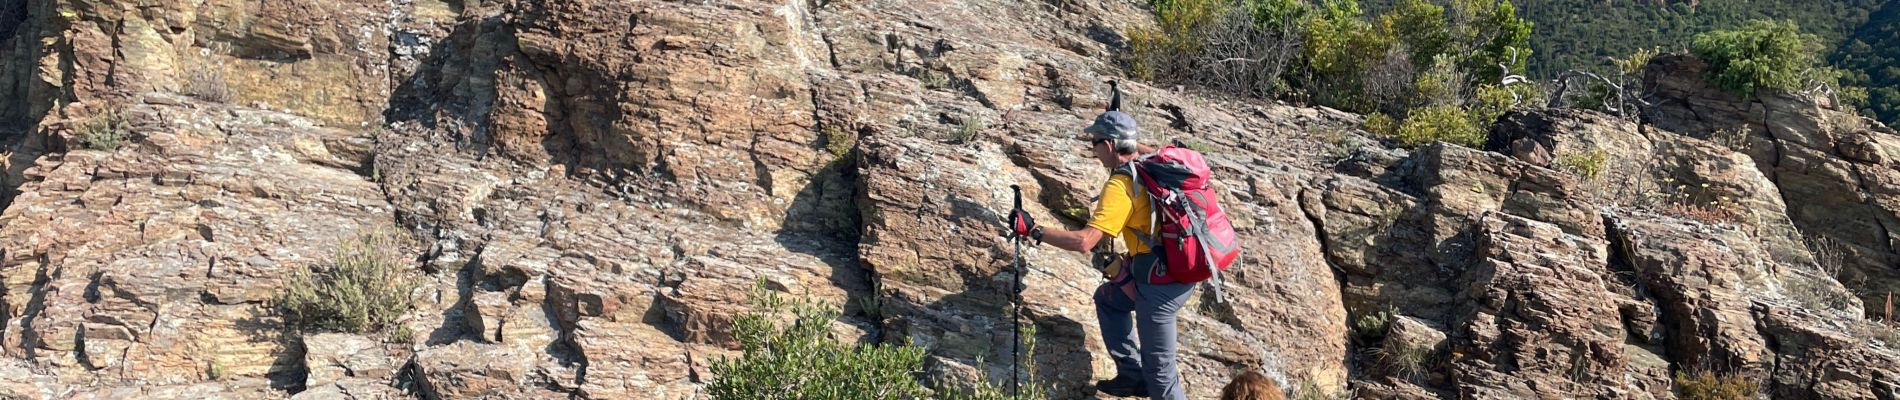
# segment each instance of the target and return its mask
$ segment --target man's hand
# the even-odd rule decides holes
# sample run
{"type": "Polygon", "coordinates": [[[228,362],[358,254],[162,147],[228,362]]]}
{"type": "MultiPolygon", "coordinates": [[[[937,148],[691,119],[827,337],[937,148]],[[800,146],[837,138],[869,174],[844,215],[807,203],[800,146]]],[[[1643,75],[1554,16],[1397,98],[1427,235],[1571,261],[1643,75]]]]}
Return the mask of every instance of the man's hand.
{"type": "Polygon", "coordinates": [[[1017,210],[1011,213],[1009,223],[1011,227],[1013,237],[1028,237],[1034,239],[1039,246],[1043,232],[1041,228],[1036,224],[1034,220],[1026,211],[1021,210],[1017,210]]]}

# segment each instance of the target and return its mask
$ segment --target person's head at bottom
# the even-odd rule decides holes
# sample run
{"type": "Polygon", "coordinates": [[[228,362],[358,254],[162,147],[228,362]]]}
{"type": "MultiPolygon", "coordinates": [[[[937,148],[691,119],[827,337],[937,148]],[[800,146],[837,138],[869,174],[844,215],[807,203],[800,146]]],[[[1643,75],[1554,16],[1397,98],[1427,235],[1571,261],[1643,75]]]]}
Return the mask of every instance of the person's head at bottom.
{"type": "Polygon", "coordinates": [[[1284,394],[1281,389],[1273,380],[1258,372],[1250,369],[1236,376],[1222,391],[1220,400],[1284,400],[1284,394]]]}

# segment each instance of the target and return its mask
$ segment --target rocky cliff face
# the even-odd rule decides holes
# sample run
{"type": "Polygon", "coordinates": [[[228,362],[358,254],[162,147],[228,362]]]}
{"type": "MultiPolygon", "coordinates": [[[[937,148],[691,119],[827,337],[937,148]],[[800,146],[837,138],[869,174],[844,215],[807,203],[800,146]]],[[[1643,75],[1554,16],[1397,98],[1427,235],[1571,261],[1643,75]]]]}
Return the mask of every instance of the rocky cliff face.
{"type": "MultiPolygon", "coordinates": [[[[1146,11],[1128,2],[831,2],[341,1],[291,4],[198,0],[157,5],[109,0],[34,0],[0,13],[0,137],[9,145],[0,193],[0,395],[56,398],[186,397],[696,398],[714,358],[737,354],[730,326],[753,282],[844,306],[833,335],[844,342],[908,342],[929,349],[927,379],[950,382],[1007,375],[1011,251],[1000,224],[1016,183],[1046,223],[1075,226],[1106,175],[1069,136],[1105,105],[1102,81],[1122,75],[1112,61],[1126,29],[1152,23],[1146,11]],[[418,239],[399,251],[424,278],[417,304],[388,335],[292,332],[270,302],[290,271],[324,264],[340,240],[381,227],[418,239]],[[118,147],[98,145],[101,132],[127,133],[118,147]]],[[[1773,398],[1892,399],[1900,383],[1893,331],[1872,321],[1893,281],[1891,166],[1892,130],[1794,95],[1730,98],[1701,84],[1694,60],[1660,57],[1649,73],[1660,100],[1641,125],[1586,111],[1532,110],[1507,115],[1484,150],[1445,145],[1392,150],[1352,129],[1358,117],[1334,111],[1236,100],[1127,82],[1128,106],[1157,144],[1174,138],[1206,148],[1247,249],[1227,283],[1232,303],[1195,299],[1182,322],[1183,369],[1193,398],[1212,397],[1238,367],[1257,366],[1301,390],[1379,398],[1674,398],[1673,372],[1711,370],[1752,380],[1773,398]]],[[[1088,295],[1101,280],[1080,254],[1028,248],[1024,321],[1039,327],[1037,369],[1059,398],[1085,398],[1113,369],[1103,354],[1088,295]]]]}

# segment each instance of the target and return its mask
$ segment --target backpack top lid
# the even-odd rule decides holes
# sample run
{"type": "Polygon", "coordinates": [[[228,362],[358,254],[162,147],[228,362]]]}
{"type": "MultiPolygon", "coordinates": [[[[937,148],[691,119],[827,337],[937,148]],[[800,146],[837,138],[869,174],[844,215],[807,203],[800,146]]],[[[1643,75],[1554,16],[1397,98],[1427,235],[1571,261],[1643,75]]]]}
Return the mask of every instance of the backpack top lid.
{"type": "Polygon", "coordinates": [[[1161,188],[1188,191],[1202,190],[1207,188],[1211,172],[1201,154],[1193,150],[1170,145],[1140,159],[1136,163],[1141,170],[1143,184],[1161,188]]]}

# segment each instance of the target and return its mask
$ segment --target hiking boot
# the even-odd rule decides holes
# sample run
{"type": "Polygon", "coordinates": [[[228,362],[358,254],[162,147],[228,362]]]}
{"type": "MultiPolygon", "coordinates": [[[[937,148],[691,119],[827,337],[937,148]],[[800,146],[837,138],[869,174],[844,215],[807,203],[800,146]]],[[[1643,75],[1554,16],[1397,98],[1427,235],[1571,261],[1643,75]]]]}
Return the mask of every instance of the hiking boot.
{"type": "Polygon", "coordinates": [[[1096,387],[1101,393],[1118,397],[1148,397],[1148,391],[1144,381],[1138,377],[1126,376],[1119,376],[1110,380],[1105,380],[1096,382],[1096,387]]]}

